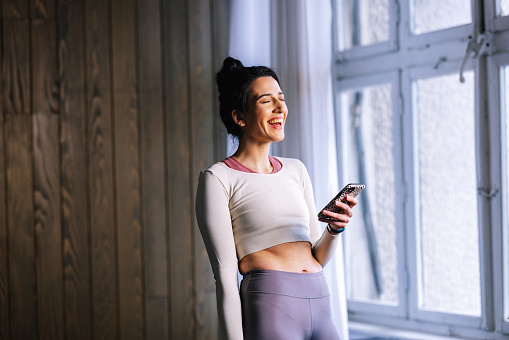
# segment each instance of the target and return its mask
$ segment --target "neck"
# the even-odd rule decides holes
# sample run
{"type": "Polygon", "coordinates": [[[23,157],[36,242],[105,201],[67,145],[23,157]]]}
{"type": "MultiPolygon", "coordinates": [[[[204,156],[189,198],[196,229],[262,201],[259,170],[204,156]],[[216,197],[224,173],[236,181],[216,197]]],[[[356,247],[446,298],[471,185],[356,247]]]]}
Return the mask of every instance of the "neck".
{"type": "Polygon", "coordinates": [[[246,167],[256,172],[261,173],[272,173],[272,166],[268,158],[269,154],[270,143],[256,144],[246,142],[241,139],[239,142],[239,146],[237,150],[233,155],[233,157],[246,167]]]}

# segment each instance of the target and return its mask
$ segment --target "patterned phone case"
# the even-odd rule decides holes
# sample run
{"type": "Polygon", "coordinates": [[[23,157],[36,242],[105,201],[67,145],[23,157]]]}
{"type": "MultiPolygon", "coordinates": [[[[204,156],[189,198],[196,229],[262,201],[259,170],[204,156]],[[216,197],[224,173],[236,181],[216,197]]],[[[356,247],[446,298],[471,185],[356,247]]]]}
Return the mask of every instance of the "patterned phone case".
{"type": "Polygon", "coordinates": [[[359,184],[354,184],[350,183],[345,186],[323,209],[318,213],[318,218],[322,220],[335,220],[325,214],[324,215],[322,211],[326,210],[338,213],[342,213],[343,209],[335,205],[335,201],[338,200],[345,202],[347,196],[356,197],[365,187],[365,185],[359,184]]]}

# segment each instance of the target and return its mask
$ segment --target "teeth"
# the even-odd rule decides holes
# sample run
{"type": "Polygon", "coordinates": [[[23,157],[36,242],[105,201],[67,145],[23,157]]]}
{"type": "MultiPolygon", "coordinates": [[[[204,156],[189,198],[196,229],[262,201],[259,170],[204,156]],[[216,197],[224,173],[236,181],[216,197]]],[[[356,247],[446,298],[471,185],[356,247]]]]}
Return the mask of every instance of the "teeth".
{"type": "Polygon", "coordinates": [[[278,119],[273,119],[268,121],[269,125],[270,124],[282,123],[283,122],[283,118],[276,118],[278,119]]]}

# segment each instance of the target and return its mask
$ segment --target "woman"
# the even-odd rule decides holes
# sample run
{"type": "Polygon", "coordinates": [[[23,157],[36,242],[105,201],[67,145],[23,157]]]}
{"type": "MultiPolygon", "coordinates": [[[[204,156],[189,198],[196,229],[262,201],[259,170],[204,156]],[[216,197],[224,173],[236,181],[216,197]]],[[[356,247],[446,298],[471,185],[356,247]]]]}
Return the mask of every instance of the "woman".
{"type": "Polygon", "coordinates": [[[201,172],[197,191],[196,212],[198,222],[214,273],[220,325],[224,339],[328,339],[340,339],[332,320],[329,293],[322,269],[332,256],[338,241],[338,235],[345,227],[352,215],[352,207],[357,204],[356,199],[349,197],[347,203],[335,202],[344,210],[342,214],[325,211],[326,215],[333,219],[322,234],[317,216],[310,179],[304,166],[299,160],[269,156],[270,143],[283,140],[285,123],[288,112],[277,76],[273,70],[263,66],[245,67],[236,59],[226,58],[217,76],[221,118],[229,133],[239,138],[238,148],[233,155],[201,172]],[[243,276],[239,295],[237,280],[237,269],[243,276]]]}

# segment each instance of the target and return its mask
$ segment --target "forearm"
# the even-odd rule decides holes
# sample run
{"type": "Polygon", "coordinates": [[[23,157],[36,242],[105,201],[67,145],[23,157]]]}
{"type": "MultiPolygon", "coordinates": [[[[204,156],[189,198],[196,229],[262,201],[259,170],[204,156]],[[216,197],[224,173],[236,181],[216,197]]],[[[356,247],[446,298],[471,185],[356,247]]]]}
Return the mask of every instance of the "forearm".
{"type": "Polygon", "coordinates": [[[326,227],[320,238],[315,242],[312,248],[312,253],[315,258],[321,265],[323,268],[327,264],[334,254],[338,244],[339,240],[339,234],[333,234],[328,231],[328,227],[326,227]]]}

